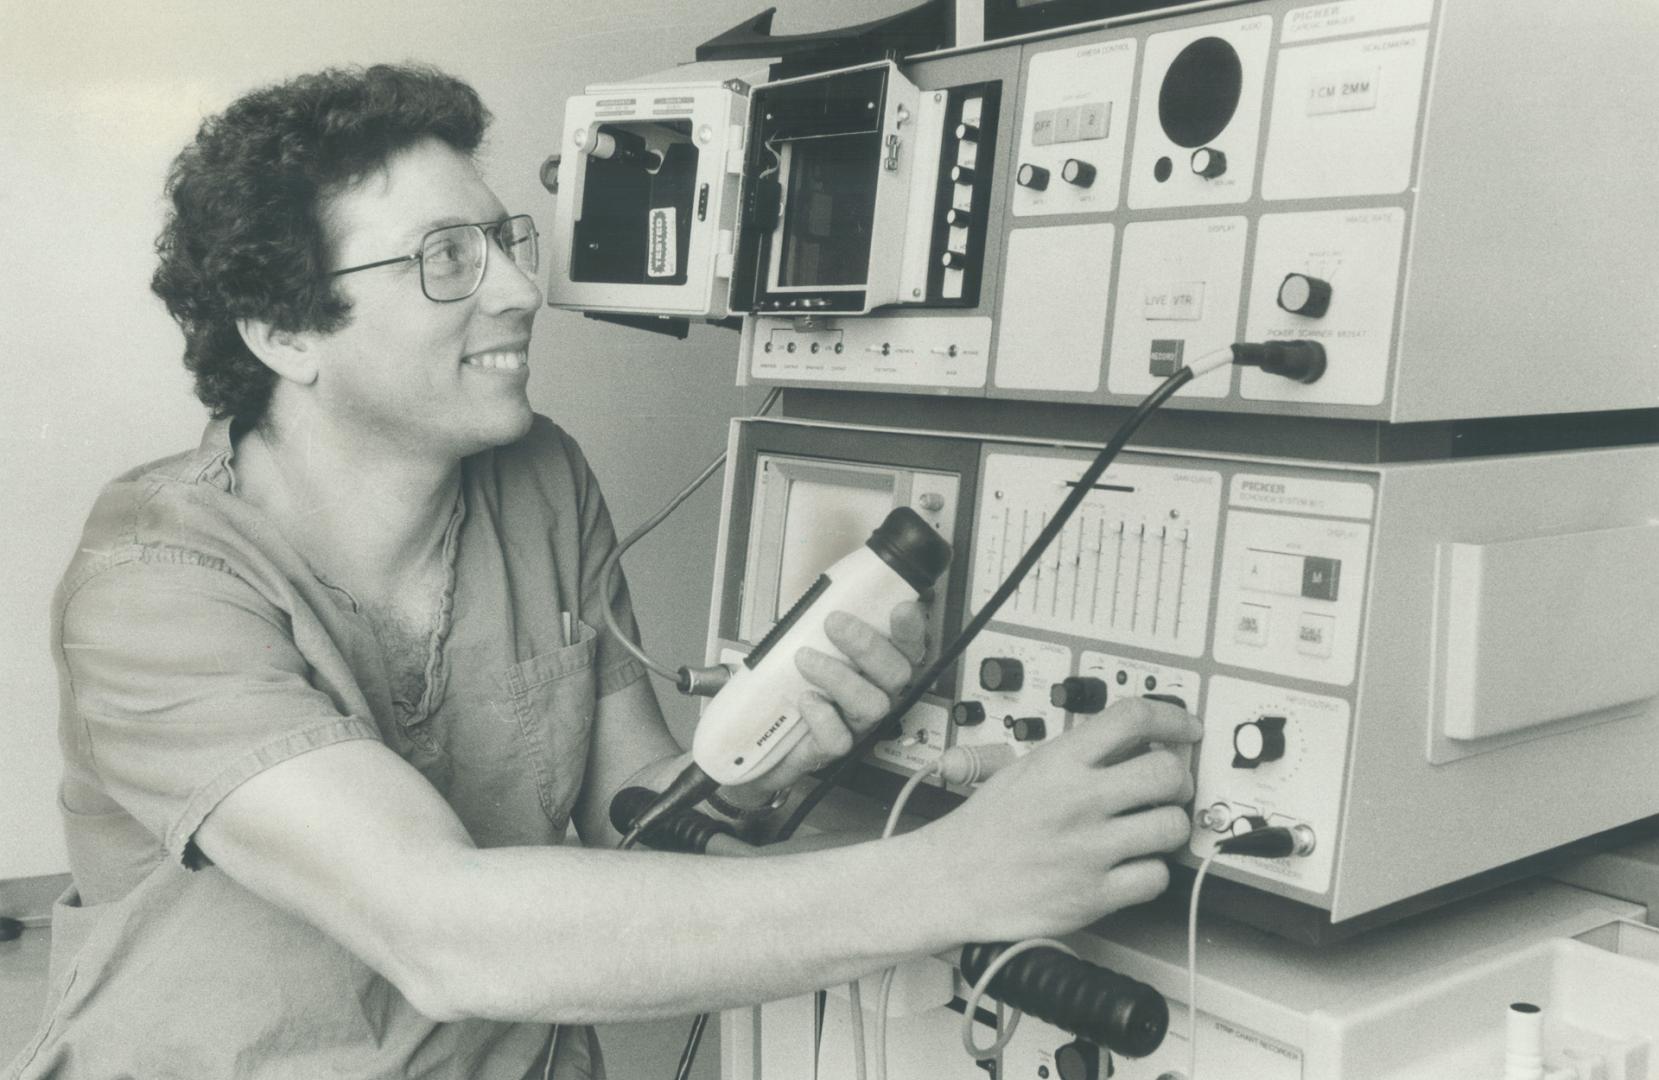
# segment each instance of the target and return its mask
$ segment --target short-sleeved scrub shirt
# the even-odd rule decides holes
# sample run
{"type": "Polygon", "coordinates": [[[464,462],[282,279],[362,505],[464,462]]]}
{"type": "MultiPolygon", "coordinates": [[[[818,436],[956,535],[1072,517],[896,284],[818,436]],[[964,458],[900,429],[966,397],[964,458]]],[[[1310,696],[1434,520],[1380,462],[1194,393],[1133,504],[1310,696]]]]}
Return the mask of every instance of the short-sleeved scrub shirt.
{"type": "MultiPolygon", "coordinates": [[[[120,1078],[521,1078],[542,1076],[550,1028],[479,1020],[437,1023],[419,1014],[390,983],[323,933],[238,886],[194,849],[192,835],[216,804],[242,782],[282,761],[348,739],[378,739],[412,764],[441,793],[480,847],[561,844],[582,782],[596,700],[645,675],[639,663],[600,632],[606,602],[634,633],[625,587],[604,596],[600,570],[616,539],[597,484],[574,440],[539,416],[522,441],[468,458],[444,546],[448,575],[439,624],[431,638],[422,700],[395,703],[379,641],[349,593],[316,576],[269,518],[237,495],[230,422],[211,423],[198,449],[131,471],[102,491],[54,603],[53,642],[61,683],[60,733],[66,767],[60,797],[74,886],[55,908],[49,998],[41,1030],[6,1075],[61,1080],[120,1078]]],[[[552,1074],[564,1080],[601,1076],[597,1047],[588,1029],[564,1029],[552,1074]]]]}

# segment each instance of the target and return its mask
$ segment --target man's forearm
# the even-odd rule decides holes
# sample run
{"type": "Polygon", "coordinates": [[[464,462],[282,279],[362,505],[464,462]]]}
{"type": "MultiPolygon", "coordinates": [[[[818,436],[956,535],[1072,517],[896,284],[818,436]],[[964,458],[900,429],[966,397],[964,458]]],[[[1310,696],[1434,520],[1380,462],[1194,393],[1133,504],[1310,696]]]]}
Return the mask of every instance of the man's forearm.
{"type": "Polygon", "coordinates": [[[796,857],[739,860],[556,849],[495,849],[461,853],[435,878],[429,910],[436,923],[420,951],[424,979],[439,1010],[447,1015],[572,1022],[679,1015],[776,999],[859,977],[902,957],[947,948],[966,935],[939,903],[956,893],[943,866],[920,845],[901,839],[796,857]]]}

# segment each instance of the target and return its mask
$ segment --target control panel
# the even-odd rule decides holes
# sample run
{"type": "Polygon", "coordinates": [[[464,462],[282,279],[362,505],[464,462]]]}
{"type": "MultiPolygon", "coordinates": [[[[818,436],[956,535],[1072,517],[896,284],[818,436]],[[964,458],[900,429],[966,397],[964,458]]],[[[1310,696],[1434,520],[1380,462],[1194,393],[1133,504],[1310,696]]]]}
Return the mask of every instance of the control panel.
{"type": "MultiPolygon", "coordinates": [[[[1177,698],[1205,725],[1194,755],[1193,831],[1180,859],[1195,867],[1225,835],[1282,824],[1296,835],[1299,855],[1278,861],[1219,855],[1213,873],[1344,920],[1659,811],[1659,797],[1644,777],[1604,766],[1659,754],[1659,674],[1639,660],[1659,647],[1649,614],[1659,598],[1659,447],[1641,447],[1360,466],[1165,449],[1127,450],[1103,472],[1051,543],[930,695],[872,755],[878,767],[907,776],[952,746],[999,746],[1023,755],[1132,696],[1177,698]],[[1445,822],[1483,819],[1478,844],[1448,840],[1445,822]],[[1461,619],[1452,612],[1547,611],[1548,618],[1461,619]],[[1519,785],[1539,811],[1492,818],[1491,807],[1512,806],[1519,785]],[[1588,774],[1608,777],[1594,801],[1574,797],[1588,774]],[[1550,672],[1537,686],[1515,685],[1529,671],[1550,672]]],[[[828,536],[859,538],[891,504],[937,502],[934,516],[949,527],[955,554],[948,583],[933,602],[937,647],[986,606],[1086,472],[1093,449],[1011,437],[940,435],[804,421],[741,421],[733,458],[755,503],[733,500],[714,654],[747,638],[730,612],[747,608],[748,637],[768,626],[786,581],[810,581],[813,559],[838,557],[828,536]],[[730,537],[747,535],[741,561],[730,537]]]]}
{"type": "MultiPolygon", "coordinates": [[[[1305,385],[1250,369],[1222,369],[1180,390],[1171,408],[1405,422],[1649,407],[1659,396],[1659,370],[1637,359],[1659,332],[1659,313],[1644,290],[1659,272],[1659,250],[1629,225],[1659,218],[1659,190],[1641,180],[1659,164],[1652,146],[1607,126],[1563,121],[1564,102],[1578,117],[1659,112],[1659,90],[1647,75],[1654,28],[1628,9],[1570,20],[1578,67],[1594,65],[1599,77],[1585,80],[1561,57],[1559,8],[1529,0],[1498,18],[1473,0],[1262,0],[1192,10],[901,62],[924,99],[964,85],[1002,88],[950,115],[939,149],[946,184],[935,197],[944,278],[863,308],[872,330],[825,310],[809,333],[844,335],[846,359],[824,366],[780,354],[770,322],[745,337],[743,377],[757,382],[1092,404],[1133,404],[1170,373],[1236,342],[1317,340],[1329,360],[1324,376],[1305,385]],[[1512,377],[1519,357],[1570,355],[1582,349],[1581,326],[1541,312],[1621,312],[1594,380],[1564,363],[1534,364],[1525,380],[1512,377]],[[994,116],[1000,128],[991,156],[983,140],[994,116]],[[984,319],[969,341],[959,318],[984,319]]],[[[775,314],[752,308],[749,322],[775,314]]]]}

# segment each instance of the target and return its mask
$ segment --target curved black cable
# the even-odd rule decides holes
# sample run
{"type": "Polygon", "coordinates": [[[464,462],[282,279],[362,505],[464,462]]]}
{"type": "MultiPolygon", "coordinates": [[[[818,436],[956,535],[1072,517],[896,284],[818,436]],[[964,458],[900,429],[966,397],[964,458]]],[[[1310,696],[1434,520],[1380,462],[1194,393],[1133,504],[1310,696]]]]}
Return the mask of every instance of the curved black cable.
{"type": "Polygon", "coordinates": [[[1165,380],[1134,409],[1079,478],[1047,524],[997,590],[934,661],[896,701],[882,719],[861,735],[847,755],[810,791],[777,831],[774,840],[787,840],[843,776],[886,734],[887,725],[913,707],[1016,591],[1024,579],[1108,467],[1147,418],[1196,375],[1192,367],[1184,367],[1165,380]]]}

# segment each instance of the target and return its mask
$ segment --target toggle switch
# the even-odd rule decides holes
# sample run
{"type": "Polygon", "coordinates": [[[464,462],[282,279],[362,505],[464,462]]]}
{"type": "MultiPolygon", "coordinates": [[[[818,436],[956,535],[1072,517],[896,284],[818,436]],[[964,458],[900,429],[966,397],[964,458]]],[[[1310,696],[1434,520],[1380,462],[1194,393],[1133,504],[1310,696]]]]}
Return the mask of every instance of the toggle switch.
{"type": "Polygon", "coordinates": [[[1077,187],[1086,188],[1092,185],[1096,176],[1096,169],[1091,163],[1078,159],[1072,158],[1066,160],[1062,166],[1061,176],[1064,181],[1077,187]]]}
{"type": "Polygon", "coordinates": [[[1031,190],[1041,191],[1046,189],[1049,179],[1049,170],[1041,166],[1026,163],[1019,166],[1016,175],[1016,183],[1031,190]]]}
{"type": "Polygon", "coordinates": [[[1202,146],[1193,152],[1190,159],[1192,172],[1206,179],[1217,179],[1226,172],[1227,164],[1225,152],[1202,146]]]}
{"type": "Polygon", "coordinates": [[[1327,313],[1332,294],[1332,286],[1321,279],[1297,272],[1291,272],[1286,275],[1278,289],[1277,305],[1287,312],[1312,318],[1320,318],[1327,313]]]}

